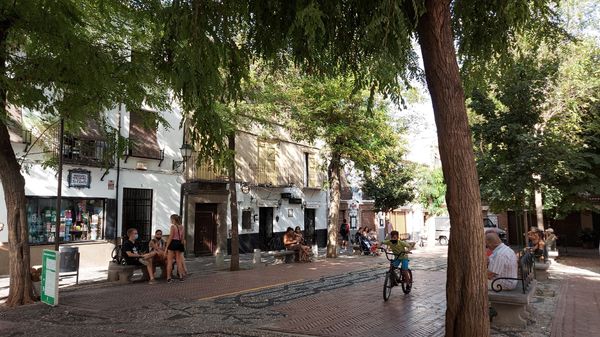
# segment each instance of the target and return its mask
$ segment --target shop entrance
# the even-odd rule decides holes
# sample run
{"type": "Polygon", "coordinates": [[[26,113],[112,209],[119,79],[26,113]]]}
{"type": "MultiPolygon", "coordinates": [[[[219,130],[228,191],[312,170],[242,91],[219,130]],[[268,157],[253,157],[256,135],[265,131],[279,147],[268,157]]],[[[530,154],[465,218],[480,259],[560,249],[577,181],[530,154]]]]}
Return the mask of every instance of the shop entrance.
{"type": "Polygon", "coordinates": [[[196,203],[195,210],[194,233],[194,255],[199,256],[214,255],[217,245],[217,237],[216,239],[217,227],[216,219],[217,211],[217,204],[196,203]]]}
{"type": "Polygon", "coordinates": [[[306,208],[304,211],[304,237],[307,244],[311,245],[316,243],[315,234],[315,209],[310,209],[306,208]]]}
{"type": "Polygon", "coordinates": [[[145,189],[123,188],[123,213],[122,218],[123,222],[123,235],[125,235],[128,229],[132,227],[138,229],[139,239],[142,242],[149,242],[152,236],[151,230],[152,226],[152,207],[153,189],[145,189]]]}
{"type": "Polygon", "coordinates": [[[275,245],[273,241],[273,207],[260,207],[259,212],[259,245],[261,250],[266,251],[270,250],[275,249],[275,245]]]}

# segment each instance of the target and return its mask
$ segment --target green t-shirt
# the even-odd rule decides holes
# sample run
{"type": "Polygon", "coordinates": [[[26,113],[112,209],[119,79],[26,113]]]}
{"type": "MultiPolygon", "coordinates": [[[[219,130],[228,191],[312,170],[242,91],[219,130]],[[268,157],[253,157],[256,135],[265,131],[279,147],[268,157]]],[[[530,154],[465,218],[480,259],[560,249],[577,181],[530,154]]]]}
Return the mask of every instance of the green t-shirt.
{"type": "Polygon", "coordinates": [[[396,255],[400,255],[398,259],[403,260],[408,259],[407,254],[401,254],[410,251],[410,246],[407,242],[400,240],[395,244],[391,243],[391,240],[383,240],[382,244],[387,246],[390,251],[391,251],[396,255]]]}

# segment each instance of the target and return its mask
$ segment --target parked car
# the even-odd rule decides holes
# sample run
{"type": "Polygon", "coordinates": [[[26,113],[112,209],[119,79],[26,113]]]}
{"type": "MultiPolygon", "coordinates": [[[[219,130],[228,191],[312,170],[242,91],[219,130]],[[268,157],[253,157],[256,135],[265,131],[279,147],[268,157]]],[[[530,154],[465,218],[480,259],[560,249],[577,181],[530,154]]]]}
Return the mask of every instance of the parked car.
{"type": "MultiPolygon", "coordinates": [[[[436,233],[435,237],[436,241],[438,241],[440,245],[447,245],[449,241],[450,237],[450,221],[449,217],[437,217],[435,220],[436,233]]],[[[498,234],[501,240],[505,243],[507,242],[507,235],[505,231],[497,226],[492,220],[488,218],[484,218],[483,221],[484,232],[492,231],[498,234]]]]}
{"type": "Polygon", "coordinates": [[[484,223],[484,230],[486,233],[491,231],[497,233],[500,238],[502,242],[507,243],[507,236],[506,231],[498,227],[498,225],[488,218],[484,218],[483,225],[484,223]]]}

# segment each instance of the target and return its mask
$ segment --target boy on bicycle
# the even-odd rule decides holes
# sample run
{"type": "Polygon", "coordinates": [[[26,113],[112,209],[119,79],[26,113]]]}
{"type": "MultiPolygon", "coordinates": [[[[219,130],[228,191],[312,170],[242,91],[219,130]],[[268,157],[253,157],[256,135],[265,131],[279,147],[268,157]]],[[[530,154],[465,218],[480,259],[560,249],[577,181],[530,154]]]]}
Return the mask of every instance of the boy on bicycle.
{"type": "Polygon", "coordinates": [[[409,283],[413,280],[410,279],[410,273],[408,273],[408,268],[409,262],[407,254],[411,249],[411,245],[403,240],[399,240],[399,232],[395,230],[390,232],[390,239],[382,241],[382,245],[386,245],[396,256],[396,258],[393,263],[396,268],[397,268],[401,265],[400,269],[404,279],[409,283]]]}

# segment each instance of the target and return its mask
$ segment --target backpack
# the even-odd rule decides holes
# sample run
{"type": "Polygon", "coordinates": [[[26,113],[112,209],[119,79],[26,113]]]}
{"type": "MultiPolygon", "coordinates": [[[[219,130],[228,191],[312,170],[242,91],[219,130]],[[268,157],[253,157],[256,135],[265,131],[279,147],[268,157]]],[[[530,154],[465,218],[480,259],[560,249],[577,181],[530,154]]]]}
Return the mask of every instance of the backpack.
{"type": "Polygon", "coordinates": [[[348,224],[343,223],[340,228],[340,234],[342,235],[346,235],[347,231],[348,224]]]}

